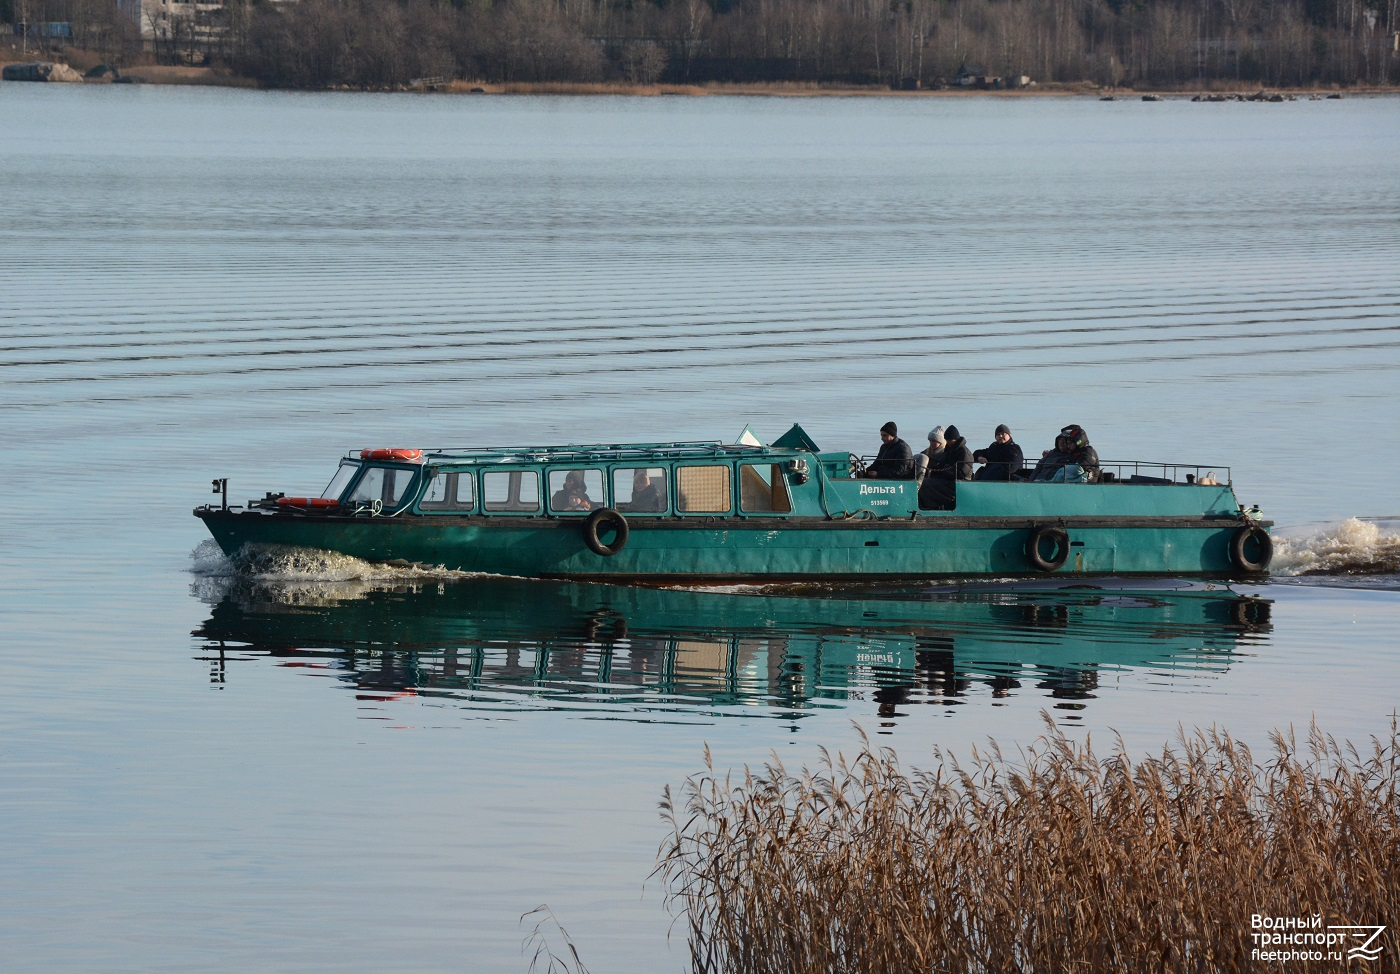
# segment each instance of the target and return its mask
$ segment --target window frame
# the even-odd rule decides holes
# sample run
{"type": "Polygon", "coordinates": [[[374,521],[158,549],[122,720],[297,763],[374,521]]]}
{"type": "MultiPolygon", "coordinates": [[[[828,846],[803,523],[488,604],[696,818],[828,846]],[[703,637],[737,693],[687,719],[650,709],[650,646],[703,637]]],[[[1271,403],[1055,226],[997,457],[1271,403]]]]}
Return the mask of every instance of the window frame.
{"type": "Polygon", "coordinates": [[[734,515],[736,504],[734,494],[737,479],[735,475],[735,464],[731,461],[708,462],[700,461],[677,462],[673,468],[674,476],[675,515],[682,517],[692,518],[699,517],[729,517],[734,515]],[[683,509],[681,504],[682,478],[682,471],[687,468],[705,468],[707,467],[718,467],[726,470],[728,481],[727,497],[728,504],[725,510],[689,511],[683,509]]]}
{"type": "Polygon", "coordinates": [[[425,481],[414,507],[416,513],[432,516],[444,515],[453,516],[475,515],[482,506],[481,493],[477,481],[475,468],[467,467],[455,467],[445,468],[439,467],[433,469],[432,477],[425,481]],[[456,484],[460,484],[460,479],[465,476],[472,483],[472,502],[468,507],[425,506],[424,502],[428,492],[428,487],[439,477],[457,477],[456,484]]]}
{"type": "MultiPolygon", "coordinates": [[[[508,467],[493,467],[482,470],[479,485],[480,494],[478,502],[482,515],[493,517],[542,517],[545,513],[545,505],[541,487],[545,480],[539,467],[531,466],[510,466],[508,467]],[[486,497],[487,490],[486,479],[491,476],[500,474],[531,474],[535,476],[537,506],[531,510],[493,510],[488,507],[486,497]]],[[[518,481],[511,493],[513,497],[518,497],[518,481]]]]}
{"type": "Polygon", "coordinates": [[[740,517],[791,517],[793,513],[793,498],[791,488],[787,481],[786,462],[775,460],[753,460],[751,461],[740,461],[737,465],[736,485],[738,492],[738,512],[740,517]],[[743,470],[745,466],[768,466],[774,476],[773,482],[767,484],[770,494],[774,483],[780,483],[787,499],[787,510],[748,511],[743,508],[743,470]]]}
{"type": "Polygon", "coordinates": [[[347,496],[353,485],[357,484],[360,472],[367,464],[348,459],[343,459],[338,467],[336,472],[323,490],[320,496],[324,499],[339,501],[347,496]],[[348,467],[350,471],[338,493],[332,496],[329,491],[348,467]]]}
{"type": "Polygon", "coordinates": [[[544,498],[545,507],[549,516],[570,518],[587,517],[594,511],[610,507],[611,493],[609,487],[607,467],[601,463],[595,464],[582,463],[565,465],[550,465],[543,470],[544,498]],[[596,505],[588,511],[568,510],[554,510],[552,502],[555,489],[550,481],[554,474],[561,473],[565,475],[576,470],[585,472],[585,482],[587,472],[595,472],[600,475],[601,485],[601,498],[592,502],[596,505]]]}
{"type": "Polygon", "coordinates": [[[608,472],[609,499],[617,510],[629,517],[666,517],[676,513],[677,507],[675,495],[672,489],[675,482],[675,467],[663,462],[652,462],[626,461],[609,465],[608,472]],[[664,494],[665,501],[662,511],[640,511],[624,510],[616,505],[616,474],[620,471],[634,471],[638,469],[660,470],[666,479],[664,494]]]}
{"type": "MultiPolygon", "coordinates": [[[[421,482],[422,466],[369,461],[361,464],[359,474],[353,480],[350,486],[342,495],[344,505],[348,507],[353,505],[352,497],[359,489],[364,480],[375,470],[403,471],[409,473],[409,478],[397,502],[391,505],[382,502],[383,487],[380,492],[381,513],[396,513],[407,509],[416,504],[421,482]]],[[[371,507],[374,501],[372,498],[364,504],[371,507]]]]}

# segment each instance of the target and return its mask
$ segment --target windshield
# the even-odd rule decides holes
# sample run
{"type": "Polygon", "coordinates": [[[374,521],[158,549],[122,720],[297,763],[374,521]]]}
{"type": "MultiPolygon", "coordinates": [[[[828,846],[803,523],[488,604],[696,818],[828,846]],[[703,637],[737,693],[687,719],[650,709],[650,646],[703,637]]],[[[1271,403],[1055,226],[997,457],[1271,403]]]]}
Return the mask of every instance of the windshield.
{"type": "Polygon", "coordinates": [[[352,462],[346,461],[341,463],[337,472],[322,494],[322,498],[335,500],[339,498],[358,469],[360,465],[352,462]]]}
{"type": "Polygon", "coordinates": [[[393,467],[369,465],[360,479],[353,493],[347,500],[347,505],[374,505],[376,502],[385,508],[395,508],[401,501],[404,493],[416,475],[416,471],[393,467]]]}

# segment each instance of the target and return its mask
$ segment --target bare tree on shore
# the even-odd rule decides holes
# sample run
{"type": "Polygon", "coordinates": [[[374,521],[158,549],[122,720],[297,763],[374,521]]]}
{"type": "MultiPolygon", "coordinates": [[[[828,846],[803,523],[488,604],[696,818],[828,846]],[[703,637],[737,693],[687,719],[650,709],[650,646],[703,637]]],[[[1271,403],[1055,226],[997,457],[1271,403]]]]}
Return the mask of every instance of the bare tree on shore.
{"type": "MultiPolygon", "coordinates": [[[[1160,87],[1211,84],[1276,86],[1391,84],[1400,73],[1394,37],[1400,26],[1400,0],[295,0],[226,0],[208,52],[268,87],[396,87],[427,76],[499,81],[805,81],[902,86],[948,83],[964,65],[977,67],[983,76],[1160,87]]],[[[71,23],[75,42],[116,44],[117,0],[22,0],[25,20],[71,23]]],[[[194,39],[173,36],[174,26],[156,39],[156,56],[176,60],[194,39]]],[[[0,10],[19,20],[21,0],[0,0],[0,10]]]]}

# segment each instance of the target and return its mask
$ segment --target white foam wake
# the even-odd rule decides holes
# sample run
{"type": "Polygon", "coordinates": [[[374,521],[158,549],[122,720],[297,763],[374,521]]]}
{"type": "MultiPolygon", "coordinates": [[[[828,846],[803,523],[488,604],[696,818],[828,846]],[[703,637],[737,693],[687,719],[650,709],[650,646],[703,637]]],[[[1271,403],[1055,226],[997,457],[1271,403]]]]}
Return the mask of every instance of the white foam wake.
{"type": "Polygon", "coordinates": [[[427,584],[493,576],[420,565],[390,565],[371,562],[331,551],[274,545],[248,545],[232,558],[225,555],[211,538],[200,543],[190,554],[192,573],[197,576],[191,592],[211,605],[231,596],[255,602],[288,605],[330,605],[359,598],[381,590],[418,589],[427,584]]]}
{"type": "Polygon", "coordinates": [[[337,582],[345,581],[408,582],[479,577],[473,573],[446,569],[442,566],[398,565],[375,563],[331,551],[278,545],[247,545],[233,557],[225,556],[212,539],[205,539],[190,553],[192,573],[204,577],[238,577],[261,581],[292,581],[337,582]]]}
{"type": "Polygon", "coordinates": [[[1290,576],[1313,574],[1343,575],[1348,574],[1383,574],[1400,572],[1400,534],[1382,529],[1382,524],[1350,517],[1341,523],[1305,536],[1276,536],[1275,541],[1275,555],[1270,571],[1277,575],[1290,576]]]}

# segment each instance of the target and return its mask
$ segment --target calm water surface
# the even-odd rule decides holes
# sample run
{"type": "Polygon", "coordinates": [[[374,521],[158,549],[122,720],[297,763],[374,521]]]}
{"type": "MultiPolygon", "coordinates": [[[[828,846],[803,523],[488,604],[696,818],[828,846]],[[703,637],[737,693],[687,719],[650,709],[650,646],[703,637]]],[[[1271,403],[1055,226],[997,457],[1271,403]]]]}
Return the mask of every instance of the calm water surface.
{"type": "Polygon", "coordinates": [[[0,87],[6,166],[0,277],[0,412],[14,457],[0,472],[0,954],[15,971],[523,971],[521,914],[549,903],[593,970],[684,970],[686,957],[649,875],[663,831],[654,806],[662,789],[698,769],[707,743],[723,768],[853,746],[858,724],[919,766],[935,744],[963,753],[992,735],[1008,746],[1033,740],[1045,715],[1077,737],[1120,731],[1135,750],[1159,749],[1178,728],[1220,723],[1257,747],[1273,727],[1310,721],[1354,741],[1386,730],[1400,687],[1400,407],[1400,99],[1385,98],[1279,104],[1102,103],[1092,99],[526,99],[266,93],[6,84],[0,87]],[[1092,589],[944,585],[893,590],[660,591],[429,576],[312,557],[273,560],[240,573],[209,553],[190,510],[225,475],[235,497],[318,492],[346,447],[732,437],[747,423],[770,438],[799,420],[824,447],[871,452],[887,418],[919,445],[928,426],[955,423],[979,446],[1005,421],[1031,455],[1064,423],[1082,423],[1105,458],[1215,463],[1292,535],[1281,565],[1367,565],[1364,576],[1284,579],[1230,589],[1165,581],[1092,589]]]}

